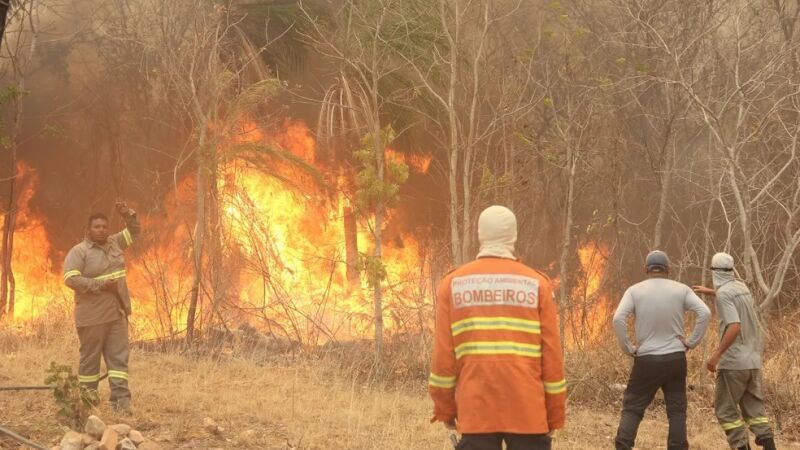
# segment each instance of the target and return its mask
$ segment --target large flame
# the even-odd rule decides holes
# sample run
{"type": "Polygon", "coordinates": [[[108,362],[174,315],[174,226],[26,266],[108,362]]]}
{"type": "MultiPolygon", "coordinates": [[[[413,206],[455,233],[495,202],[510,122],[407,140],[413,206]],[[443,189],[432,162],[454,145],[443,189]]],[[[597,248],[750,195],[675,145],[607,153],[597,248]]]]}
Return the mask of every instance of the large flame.
{"type": "MultiPolygon", "coordinates": [[[[245,322],[292,338],[316,341],[364,336],[369,332],[373,318],[372,293],[363,276],[358,276],[359,257],[347,248],[346,216],[351,215],[353,241],[361,254],[372,254],[373,244],[369,216],[355,217],[349,207],[348,174],[317,162],[315,140],[303,122],[287,121],[279,132],[269,133],[252,122],[242,121],[220,149],[222,158],[213,194],[220,220],[209,220],[204,242],[203,279],[200,288],[198,322],[201,326],[223,323],[230,327],[245,322]],[[256,144],[242,151],[237,144],[256,144]]],[[[187,307],[191,295],[194,266],[191,247],[195,236],[196,175],[190,174],[166,197],[161,214],[141,214],[145,232],[128,257],[129,284],[135,306],[132,321],[137,337],[176,335],[185,332],[187,307]]],[[[49,261],[50,250],[43,218],[31,215],[28,203],[39,182],[34,173],[25,166],[26,189],[19,202],[21,210],[13,262],[17,276],[17,319],[35,318],[53,298],[70,298],[57,268],[49,261]]],[[[395,230],[384,238],[383,255],[387,276],[383,284],[387,328],[408,324],[427,299],[426,262],[416,238],[395,230]]],[[[428,169],[429,159],[422,157],[404,157],[418,173],[428,169]]],[[[389,158],[401,159],[401,153],[389,151],[389,158]]],[[[207,214],[215,212],[209,204],[207,214]]]]}
{"type": "Polygon", "coordinates": [[[565,341],[571,346],[584,346],[593,342],[601,336],[607,328],[612,306],[603,292],[602,287],[608,251],[605,245],[592,241],[588,241],[579,247],[577,253],[581,268],[575,285],[570,295],[570,303],[567,307],[567,315],[565,322],[565,341]]]}
{"type": "Polygon", "coordinates": [[[12,265],[15,283],[14,317],[31,318],[43,313],[55,303],[64,300],[68,294],[50,260],[51,248],[45,227],[45,219],[31,211],[30,203],[39,186],[39,178],[35,171],[22,161],[17,166],[17,191],[20,192],[16,202],[17,213],[12,256],[12,265]]]}

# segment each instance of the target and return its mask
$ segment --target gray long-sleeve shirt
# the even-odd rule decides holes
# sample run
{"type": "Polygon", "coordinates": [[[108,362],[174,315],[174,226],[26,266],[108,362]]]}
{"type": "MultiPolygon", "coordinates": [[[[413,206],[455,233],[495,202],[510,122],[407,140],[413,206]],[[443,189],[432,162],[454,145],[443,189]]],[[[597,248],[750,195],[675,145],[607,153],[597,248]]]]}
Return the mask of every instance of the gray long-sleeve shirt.
{"type": "Polygon", "coordinates": [[[627,319],[632,313],[635,318],[636,356],[661,355],[684,351],[686,350],[680,339],[685,334],[684,315],[685,311],[693,311],[697,316],[697,321],[692,335],[686,343],[691,348],[697,346],[706,332],[710,318],[710,310],[696,294],[688,286],[666,278],[650,278],[630,287],[625,293],[614,315],[613,324],[621,348],[628,354],[634,355],[634,347],[628,336],[627,319]]]}

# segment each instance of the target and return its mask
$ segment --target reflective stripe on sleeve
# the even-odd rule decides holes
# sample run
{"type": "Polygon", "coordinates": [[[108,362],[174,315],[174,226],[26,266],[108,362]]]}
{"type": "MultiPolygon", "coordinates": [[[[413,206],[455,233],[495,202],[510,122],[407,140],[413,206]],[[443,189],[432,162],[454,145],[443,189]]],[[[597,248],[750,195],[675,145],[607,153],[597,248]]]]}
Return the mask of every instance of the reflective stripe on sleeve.
{"type": "Polygon", "coordinates": [[[451,326],[452,335],[455,336],[465,332],[477,330],[499,330],[516,331],[533,334],[541,334],[541,323],[537,321],[507,317],[473,317],[453,323],[451,326]]]}
{"type": "Polygon", "coordinates": [[[466,355],[513,355],[536,358],[541,357],[541,346],[536,344],[527,344],[510,341],[486,341],[482,342],[477,341],[473,342],[465,342],[455,347],[456,358],[460,358],[466,355]]]}
{"type": "Polygon", "coordinates": [[[448,376],[442,376],[431,373],[429,377],[429,386],[440,388],[448,389],[456,387],[456,377],[454,376],[446,377],[448,376]]]}
{"type": "Polygon", "coordinates": [[[566,386],[567,384],[565,379],[560,381],[554,382],[544,382],[544,389],[546,394],[550,394],[552,395],[561,393],[566,392],[566,386]]]}
{"type": "Polygon", "coordinates": [[[71,271],[67,271],[64,275],[64,281],[65,281],[75,276],[81,276],[81,272],[77,270],[69,270],[71,271]]]}
{"type": "Polygon", "coordinates": [[[128,228],[126,228],[122,231],[122,235],[127,245],[131,245],[133,243],[133,239],[131,234],[128,228]]]}
{"type": "Polygon", "coordinates": [[[735,420],[737,421],[726,423],[722,423],[721,425],[724,431],[728,431],[745,426],[745,423],[741,420],[735,420]]]}
{"type": "Polygon", "coordinates": [[[104,274],[94,278],[96,280],[111,280],[123,278],[126,276],[126,272],[123,268],[123,270],[116,271],[108,274],[104,274]]]}

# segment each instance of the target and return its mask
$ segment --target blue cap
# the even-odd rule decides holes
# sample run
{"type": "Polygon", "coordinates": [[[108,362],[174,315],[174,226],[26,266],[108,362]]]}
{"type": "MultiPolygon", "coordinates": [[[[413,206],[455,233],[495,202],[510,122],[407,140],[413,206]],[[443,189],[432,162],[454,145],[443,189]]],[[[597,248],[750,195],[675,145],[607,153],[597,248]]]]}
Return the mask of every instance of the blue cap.
{"type": "Polygon", "coordinates": [[[660,250],[656,250],[651,252],[647,255],[645,263],[648,272],[664,272],[668,269],[670,264],[669,259],[666,253],[660,250]]]}

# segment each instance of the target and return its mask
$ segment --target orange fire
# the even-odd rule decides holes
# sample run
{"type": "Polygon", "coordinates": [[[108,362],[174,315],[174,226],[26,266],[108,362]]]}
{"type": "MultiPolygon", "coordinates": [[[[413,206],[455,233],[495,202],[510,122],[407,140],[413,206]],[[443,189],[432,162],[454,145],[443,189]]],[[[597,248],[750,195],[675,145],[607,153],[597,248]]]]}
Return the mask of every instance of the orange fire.
{"type": "Polygon", "coordinates": [[[411,154],[398,152],[394,149],[388,148],[386,152],[387,158],[399,163],[405,163],[412,171],[423,174],[428,172],[432,159],[430,155],[411,154]]]}
{"type": "MultiPolygon", "coordinates": [[[[197,323],[201,326],[219,325],[222,319],[227,327],[236,327],[243,322],[296,339],[316,342],[369,335],[372,321],[372,295],[364,276],[348,279],[345,221],[347,197],[333,170],[315,162],[316,142],[303,122],[287,121],[280,132],[269,133],[255,124],[243,121],[231,135],[229,146],[251,144],[292,153],[299,163],[287,157],[264,157],[257,149],[234,154],[221,162],[215,189],[220,221],[210,221],[206,231],[197,323]],[[317,169],[317,176],[299,167],[303,162],[317,169]]],[[[194,236],[196,183],[195,175],[188,175],[167,197],[161,214],[140,214],[145,231],[128,256],[128,279],[135,309],[131,321],[136,338],[184,334],[194,268],[192,246],[194,236]]],[[[38,183],[35,173],[25,167],[26,190],[20,201],[21,210],[13,262],[17,276],[17,319],[32,319],[45,312],[45,307],[54,297],[69,300],[72,294],[63,286],[59,270],[48,259],[50,252],[43,219],[30,213],[28,203],[38,183]]],[[[426,275],[420,271],[426,267],[419,243],[410,235],[388,234],[382,252],[388,275],[383,288],[386,326],[391,328],[411,320],[399,309],[427,302],[426,275]]],[[[359,253],[372,254],[373,241],[368,226],[369,217],[360,217],[353,231],[359,253]]],[[[350,262],[359,262],[358,255],[349,255],[350,262]]]]}
{"type": "Polygon", "coordinates": [[[45,228],[45,220],[31,211],[30,202],[39,185],[39,178],[36,172],[23,162],[17,164],[17,189],[20,193],[17,202],[17,215],[12,256],[12,266],[16,284],[14,316],[21,318],[31,318],[39,315],[68,298],[68,293],[49,258],[51,248],[45,228]]]}
{"type": "Polygon", "coordinates": [[[591,343],[597,339],[607,330],[610,316],[612,312],[612,306],[607,297],[601,293],[602,283],[604,276],[608,250],[605,245],[590,241],[580,246],[577,252],[581,267],[580,274],[570,296],[569,305],[565,305],[565,342],[571,346],[582,346],[591,343]]]}

